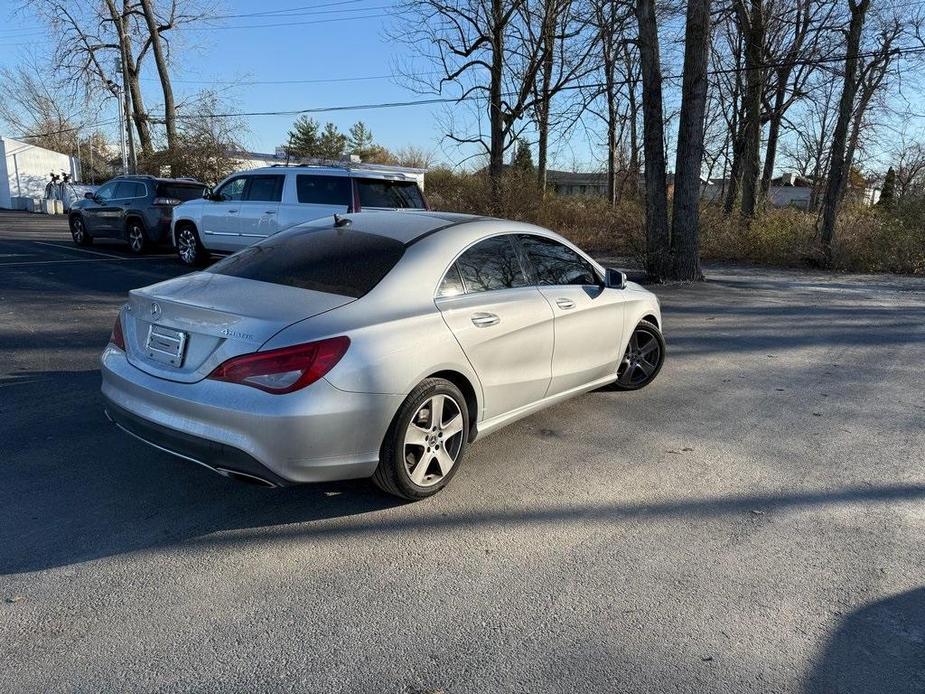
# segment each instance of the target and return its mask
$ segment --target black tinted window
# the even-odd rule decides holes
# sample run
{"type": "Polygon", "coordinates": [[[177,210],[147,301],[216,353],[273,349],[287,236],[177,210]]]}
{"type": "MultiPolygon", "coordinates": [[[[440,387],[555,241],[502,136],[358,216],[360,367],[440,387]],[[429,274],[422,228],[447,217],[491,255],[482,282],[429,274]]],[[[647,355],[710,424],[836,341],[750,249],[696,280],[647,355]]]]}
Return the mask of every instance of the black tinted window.
{"type": "Polygon", "coordinates": [[[256,201],[277,202],[281,201],[284,176],[280,175],[269,175],[265,176],[253,176],[249,177],[250,181],[247,187],[244,199],[248,201],[256,201]]]}
{"type": "Polygon", "coordinates": [[[319,204],[345,206],[350,205],[350,186],[348,177],[305,175],[297,175],[297,197],[299,203],[308,204],[319,204]]]}
{"type": "Polygon", "coordinates": [[[361,207],[404,208],[422,209],[425,207],[423,197],[415,181],[403,181],[368,179],[356,179],[361,207]]]}
{"type": "Polygon", "coordinates": [[[331,229],[309,230],[299,229],[281,233],[241,251],[213,265],[208,271],[220,274],[353,297],[361,297],[371,290],[396,264],[404,252],[404,245],[394,239],[347,229],[331,229]]]}
{"type": "Polygon", "coordinates": [[[204,185],[191,185],[162,183],[158,185],[158,196],[163,197],[177,199],[184,201],[200,198],[202,197],[205,189],[204,185]]]}
{"type": "Polygon", "coordinates": [[[464,293],[465,289],[457,267],[455,264],[448,270],[439,287],[438,292],[438,297],[447,297],[456,296],[464,293]]]}
{"type": "Polygon", "coordinates": [[[119,181],[116,186],[114,196],[115,199],[124,199],[140,197],[144,197],[146,194],[146,189],[144,184],[131,181],[119,181]]]}
{"type": "Polygon", "coordinates": [[[521,236],[521,241],[533,267],[539,285],[597,285],[599,280],[591,265],[572,249],[554,240],[535,236],[521,236]]]}
{"type": "Polygon", "coordinates": [[[465,252],[457,261],[457,266],[461,275],[467,292],[479,292],[527,285],[521,265],[510,236],[505,235],[490,238],[480,242],[465,252]]]}

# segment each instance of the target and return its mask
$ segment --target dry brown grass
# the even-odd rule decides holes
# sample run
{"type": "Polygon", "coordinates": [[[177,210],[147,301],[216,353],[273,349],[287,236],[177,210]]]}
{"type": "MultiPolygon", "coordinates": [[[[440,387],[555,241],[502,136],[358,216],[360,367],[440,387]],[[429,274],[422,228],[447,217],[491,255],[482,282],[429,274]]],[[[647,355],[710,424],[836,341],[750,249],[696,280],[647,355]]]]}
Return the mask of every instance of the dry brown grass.
{"type": "MultiPolygon", "coordinates": [[[[427,198],[434,209],[489,215],[533,223],[555,230],[592,253],[634,258],[641,266],[644,243],[644,210],[639,200],[626,198],[614,209],[604,199],[594,196],[559,196],[548,191],[543,197],[531,175],[508,173],[502,183],[502,204],[493,210],[487,176],[475,174],[457,174],[445,169],[436,169],[427,174],[427,198]]],[[[816,228],[817,216],[794,208],[766,208],[748,225],[743,225],[737,215],[724,216],[719,205],[705,205],[701,211],[701,254],[704,261],[745,262],[771,266],[800,267],[818,265],[821,259],[816,228]]],[[[846,205],[839,219],[833,269],[857,272],[884,272],[925,274],[925,201],[890,208],[846,205]]]]}

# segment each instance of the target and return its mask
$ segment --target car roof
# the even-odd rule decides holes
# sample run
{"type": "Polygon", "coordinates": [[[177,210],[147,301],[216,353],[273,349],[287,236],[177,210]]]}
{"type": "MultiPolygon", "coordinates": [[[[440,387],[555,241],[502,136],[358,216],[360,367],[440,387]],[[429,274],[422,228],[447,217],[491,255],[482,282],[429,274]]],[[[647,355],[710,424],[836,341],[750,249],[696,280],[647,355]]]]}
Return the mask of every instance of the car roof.
{"type": "Polygon", "coordinates": [[[136,174],[116,175],[112,180],[152,181],[158,183],[178,184],[182,185],[184,184],[194,186],[204,186],[205,184],[193,178],[174,178],[156,177],[148,175],[136,174]]]}
{"type": "MultiPolygon", "coordinates": [[[[349,230],[356,232],[360,232],[388,237],[405,244],[410,244],[426,236],[450,227],[492,218],[467,214],[417,210],[404,210],[400,211],[370,211],[337,215],[338,220],[349,220],[349,230]]],[[[325,217],[299,226],[303,227],[328,228],[337,227],[334,217],[325,217]]]]}
{"type": "Polygon", "coordinates": [[[421,171],[385,165],[380,167],[376,165],[353,165],[335,166],[313,165],[294,165],[276,164],[269,166],[238,171],[233,175],[274,174],[283,174],[288,172],[360,178],[380,178],[403,181],[416,181],[416,174],[421,171]]]}

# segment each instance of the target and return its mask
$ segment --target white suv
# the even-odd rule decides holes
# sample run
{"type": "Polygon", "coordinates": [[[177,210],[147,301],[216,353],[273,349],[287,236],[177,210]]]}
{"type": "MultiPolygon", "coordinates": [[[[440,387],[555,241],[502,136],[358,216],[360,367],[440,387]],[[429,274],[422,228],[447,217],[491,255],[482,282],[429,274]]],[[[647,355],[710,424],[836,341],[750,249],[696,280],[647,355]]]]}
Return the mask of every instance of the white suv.
{"type": "Polygon", "coordinates": [[[199,265],[207,259],[210,251],[234,252],[291,226],[332,214],[371,210],[428,209],[415,175],[387,167],[375,168],[303,166],[272,166],[237,173],[228,177],[204,198],[184,203],[173,210],[172,240],[181,261],[188,265],[199,265]]]}

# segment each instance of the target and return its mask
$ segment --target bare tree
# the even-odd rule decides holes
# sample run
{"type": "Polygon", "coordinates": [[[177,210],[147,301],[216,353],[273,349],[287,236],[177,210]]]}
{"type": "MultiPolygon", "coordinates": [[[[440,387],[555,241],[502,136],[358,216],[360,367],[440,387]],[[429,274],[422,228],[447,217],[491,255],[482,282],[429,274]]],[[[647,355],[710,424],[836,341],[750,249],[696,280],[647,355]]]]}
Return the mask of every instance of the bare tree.
{"type": "Polygon", "coordinates": [[[688,0],[686,22],[685,49],[679,125],[671,237],[672,263],[671,278],[678,280],[702,280],[699,253],[699,226],[701,187],[701,175],[704,145],[704,122],[707,94],[707,69],[710,44],[710,0],[688,0]]]}
{"type": "Polygon", "coordinates": [[[765,69],[763,65],[766,23],[764,0],[735,0],[736,16],[744,44],[745,62],[745,84],[741,147],[742,156],[741,179],[741,216],[749,220],[754,214],[757,198],[760,159],[762,96],[764,87],[765,69]]]}
{"type": "Polygon", "coordinates": [[[643,91],[643,136],[645,163],[646,221],[646,270],[650,277],[660,280],[668,276],[669,264],[669,231],[667,205],[667,191],[661,67],[655,0],[637,0],[635,8],[638,26],[638,40],[643,91]]]}
{"type": "Polygon", "coordinates": [[[851,163],[849,156],[848,143],[849,128],[852,117],[855,113],[855,99],[859,85],[860,61],[859,52],[865,20],[870,4],[870,0],[848,0],[850,19],[846,43],[846,53],[842,91],[832,142],[829,172],[823,202],[821,230],[821,239],[823,256],[826,263],[831,263],[833,252],[833,245],[837,212],[847,184],[851,163]]]}

